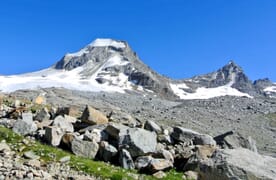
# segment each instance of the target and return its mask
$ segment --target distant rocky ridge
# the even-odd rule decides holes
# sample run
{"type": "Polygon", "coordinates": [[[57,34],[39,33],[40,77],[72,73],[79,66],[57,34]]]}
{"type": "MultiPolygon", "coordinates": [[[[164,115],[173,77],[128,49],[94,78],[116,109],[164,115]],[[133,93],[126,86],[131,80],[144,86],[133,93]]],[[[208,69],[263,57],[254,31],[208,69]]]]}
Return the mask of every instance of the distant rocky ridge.
{"type": "Polygon", "coordinates": [[[252,83],[240,67],[233,61],[231,61],[223,67],[214,72],[208,74],[196,76],[189,79],[178,80],[174,80],[163,76],[154,71],[142,62],[137,55],[130,47],[127,42],[109,39],[97,39],[79,51],[75,53],[66,54],[63,58],[50,68],[37,72],[15,76],[7,76],[9,77],[0,76],[0,89],[4,92],[9,92],[21,89],[31,89],[57,87],[62,87],[75,90],[92,91],[118,92],[125,93],[154,94],[163,98],[172,99],[206,99],[215,97],[228,95],[233,96],[244,96],[252,98],[258,96],[275,97],[276,91],[276,85],[271,82],[267,79],[262,80],[258,80],[252,83]]]}

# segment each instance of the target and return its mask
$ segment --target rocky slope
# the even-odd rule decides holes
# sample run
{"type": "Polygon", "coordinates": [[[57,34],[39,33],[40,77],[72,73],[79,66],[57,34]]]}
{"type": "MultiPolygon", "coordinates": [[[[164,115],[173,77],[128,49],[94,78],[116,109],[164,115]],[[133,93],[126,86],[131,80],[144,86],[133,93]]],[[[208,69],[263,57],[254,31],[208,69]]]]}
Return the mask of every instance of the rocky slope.
{"type": "MultiPolygon", "coordinates": [[[[71,170],[69,165],[63,163],[72,162],[69,155],[59,158],[52,156],[50,150],[43,152],[42,145],[33,151],[26,148],[38,146],[32,139],[35,139],[52,146],[62,148],[69,151],[78,156],[93,160],[98,160],[121,166],[126,169],[136,169],[142,173],[150,174],[158,178],[166,178],[170,169],[174,168],[183,174],[179,178],[206,179],[272,179],[275,177],[276,159],[269,156],[259,155],[255,140],[250,136],[244,136],[238,132],[232,131],[225,132],[216,136],[211,136],[179,125],[173,126],[172,124],[165,126],[161,126],[155,122],[149,120],[142,122],[129,118],[127,122],[120,119],[116,119],[116,113],[113,111],[107,115],[98,109],[88,105],[85,106],[84,110],[80,110],[76,107],[56,107],[51,104],[41,104],[40,97],[31,102],[25,99],[17,99],[4,97],[1,106],[0,117],[0,124],[8,128],[12,128],[12,131],[23,136],[28,136],[30,140],[22,139],[22,141],[12,144],[17,151],[22,152],[24,158],[30,159],[20,163],[22,157],[14,156],[14,152],[11,152],[9,147],[3,140],[0,144],[0,163],[2,155],[8,160],[3,162],[5,170],[0,172],[1,177],[7,178],[13,175],[19,178],[51,178],[55,179],[64,178],[85,178],[83,179],[93,178],[81,172],[71,170]],[[39,155],[51,157],[51,161],[47,162],[47,166],[40,166],[39,155]],[[257,158],[258,163],[254,162],[257,158]]],[[[18,136],[13,135],[0,126],[0,138],[6,137],[8,141],[18,136]]],[[[137,175],[132,178],[137,179],[143,176],[137,175]]],[[[75,167],[83,166],[83,164],[74,164],[75,167]]]]}

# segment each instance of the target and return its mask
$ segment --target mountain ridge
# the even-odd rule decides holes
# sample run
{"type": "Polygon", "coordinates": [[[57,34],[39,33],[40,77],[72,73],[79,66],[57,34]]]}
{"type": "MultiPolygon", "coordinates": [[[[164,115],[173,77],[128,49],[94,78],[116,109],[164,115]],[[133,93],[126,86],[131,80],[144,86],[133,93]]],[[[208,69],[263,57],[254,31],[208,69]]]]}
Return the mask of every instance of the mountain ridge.
{"type": "Polygon", "coordinates": [[[16,76],[1,76],[0,83],[4,87],[0,90],[5,91],[5,87],[10,91],[25,88],[65,87],[71,89],[92,91],[127,92],[132,92],[145,94],[152,93],[164,98],[173,99],[203,99],[226,95],[235,96],[245,96],[251,98],[255,96],[263,96],[274,97],[276,91],[273,84],[267,79],[265,82],[260,80],[253,82],[249,79],[240,66],[239,66],[232,60],[226,65],[214,72],[180,80],[176,80],[161,75],[142,62],[138,55],[134,52],[126,41],[107,39],[97,39],[86,46],[79,51],[74,53],[68,53],[62,57],[62,59],[49,68],[38,72],[28,73],[28,77],[32,77],[31,81],[23,78],[27,75],[19,75],[20,80],[15,80],[15,82],[20,84],[16,86],[11,82],[5,82],[9,79],[16,78],[16,76]]]}

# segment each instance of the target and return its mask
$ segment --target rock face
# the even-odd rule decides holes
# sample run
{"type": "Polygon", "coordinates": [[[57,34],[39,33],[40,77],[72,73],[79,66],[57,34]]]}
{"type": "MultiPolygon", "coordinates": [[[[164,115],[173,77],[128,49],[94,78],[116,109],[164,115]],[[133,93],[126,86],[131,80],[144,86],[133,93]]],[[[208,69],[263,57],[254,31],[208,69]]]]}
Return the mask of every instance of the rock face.
{"type": "Polygon", "coordinates": [[[37,126],[33,121],[32,113],[23,113],[22,116],[22,120],[17,120],[13,127],[13,131],[16,133],[23,135],[31,134],[32,133],[36,131],[37,130],[37,126]]]}
{"type": "Polygon", "coordinates": [[[157,137],[155,133],[153,132],[147,131],[143,129],[137,128],[129,128],[128,130],[127,128],[126,134],[120,136],[119,145],[120,146],[125,147],[130,153],[132,157],[135,157],[147,154],[148,153],[152,153],[156,151],[157,139],[157,137]]]}
{"type": "Polygon", "coordinates": [[[108,123],[108,120],[106,116],[99,111],[89,106],[86,106],[86,107],[83,113],[81,118],[83,122],[93,125],[104,124],[108,123]]]}
{"type": "Polygon", "coordinates": [[[201,162],[197,170],[202,178],[203,179],[249,179],[275,179],[276,175],[276,159],[268,156],[263,156],[253,152],[247,149],[241,148],[236,149],[229,149],[216,152],[212,157],[213,158],[201,162]]]}
{"type": "Polygon", "coordinates": [[[71,148],[73,153],[76,155],[86,157],[92,159],[94,159],[99,149],[99,144],[94,141],[84,141],[77,138],[74,138],[71,144],[71,148]]]}

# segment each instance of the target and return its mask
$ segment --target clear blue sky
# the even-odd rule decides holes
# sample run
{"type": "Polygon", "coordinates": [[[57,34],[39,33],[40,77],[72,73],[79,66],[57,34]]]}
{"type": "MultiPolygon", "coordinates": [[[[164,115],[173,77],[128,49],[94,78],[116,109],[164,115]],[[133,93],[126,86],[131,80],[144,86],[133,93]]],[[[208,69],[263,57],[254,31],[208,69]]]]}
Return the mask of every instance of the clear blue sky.
{"type": "Polygon", "coordinates": [[[241,65],[251,80],[268,77],[276,83],[276,0],[270,0],[138,0],[123,0],[117,1],[109,0],[4,0],[0,2],[0,74],[15,74],[42,69],[54,64],[66,53],[76,51],[97,38],[113,38],[127,41],[145,63],[161,74],[174,78],[185,78],[213,71],[226,64],[230,59],[234,59],[237,64],[241,65]]]}

